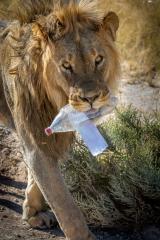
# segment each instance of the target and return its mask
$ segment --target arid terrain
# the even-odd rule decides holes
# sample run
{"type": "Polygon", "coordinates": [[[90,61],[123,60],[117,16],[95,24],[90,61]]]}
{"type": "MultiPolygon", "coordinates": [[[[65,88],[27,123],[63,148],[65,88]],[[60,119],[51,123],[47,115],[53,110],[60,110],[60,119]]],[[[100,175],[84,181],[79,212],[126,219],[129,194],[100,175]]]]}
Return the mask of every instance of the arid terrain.
{"type": "MultiPolygon", "coordinates": [[[[26,240],[41,239],[58,239],[56,240],[64,239],[63,234],[60,230],[58,226],[56,226],[50,230],[42,229],[31,229],[27,224],[22,222],[21,218],[22,208],[22,203],[24,199],[24,193],[26,186],[26,176],[25,165],[23,162],[19,144],[18,139],[16,134],[10,130],[1,126],[0,129],[0,239],[5,240],[9,239],[14,240],[22,239],[26,240]]],[[[160,111],[160,88],[152,88],[145,84],[139,83],[135,85],[127,84],[125,79],[123,80],[121,86],[119,96],[119,105],[132,105],[142,111],[149,113],[156,110],[160,111]]],[[[145,226],[144,229],[138,230],[129,231],[125,231],[110,229],[104,229],[91,227],[93,232],[96,234],[98,240],[102,239],[107,240],[160,240],[160,228],[157,226],[145,226]]]]}

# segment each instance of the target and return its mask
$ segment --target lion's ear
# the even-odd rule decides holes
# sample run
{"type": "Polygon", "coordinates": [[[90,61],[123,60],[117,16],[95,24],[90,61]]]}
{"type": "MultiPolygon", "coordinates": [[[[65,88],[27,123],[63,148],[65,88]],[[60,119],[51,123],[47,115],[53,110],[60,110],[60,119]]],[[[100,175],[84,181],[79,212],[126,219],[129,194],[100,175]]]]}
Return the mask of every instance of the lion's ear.
{"type": "Polygon", "coordinates": [[[119,19],[117,15],[113,12],[109,12],[106,16],[103,21],[103,26],[109,35],[112,37],[113,41],[117,40],[116,39],[116,33],[119,27],[119,19]]]}

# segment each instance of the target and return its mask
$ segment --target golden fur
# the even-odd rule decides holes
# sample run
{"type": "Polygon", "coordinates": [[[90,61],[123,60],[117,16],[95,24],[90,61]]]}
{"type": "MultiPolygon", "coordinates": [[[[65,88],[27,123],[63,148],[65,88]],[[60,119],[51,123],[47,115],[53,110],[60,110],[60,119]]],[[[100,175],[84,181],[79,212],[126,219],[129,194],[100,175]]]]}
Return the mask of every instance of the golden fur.
{"type": "MultiPolygon", "coordinates": [[[[59,173],[57,165],[57,160],[62,159],[72,142],[73,137],[73,133],[63,133],[55,134],[49,138],[45,136],[44,130],[51,122],[61,108],[69,102],[74,107],[81,111],[89,110],[91,107],[98,108],[105,105],[109,96],[108,93],[114,91],[119,72],[119,64],[118,57],[114,42],[119,23],[116,14],[111,12],[107,14],[104,6],[105,2],[87,0],[75,1],[62,1],[52,5],[50,1],[36,0],[29,0],[25,1],[18,0],[18,10],[13,11],[14,5],[10,10],[12,14],[17,20],[10,23],[1,34],[1,68],[5,93],[7,102],[12,115],[17,132],[22,142],[25,161],[29,169],[31,175],[26,192],[26,198],[23,208],[23,216],[30,224],[35,226],[39,220],[36,214],[43,209],[43,200],[41,191],[55,213],[60,225],[69,240],[79,239],[88,240],[93,238],[89,231],[81,214],[77,209],[67,191],[59,173]],[[33,194],[37,201],[33,201],[33,194]],[[54,190],[52,186],[51,182],[53,182],[54,190]]],[[[2,79],[0,82],[0,88],[2,88],[2,79]]],[[[1,114],[5,115],[5,110],[1,114]]],[[[6,102],[4,109],[7,108],[6,102]]]]}

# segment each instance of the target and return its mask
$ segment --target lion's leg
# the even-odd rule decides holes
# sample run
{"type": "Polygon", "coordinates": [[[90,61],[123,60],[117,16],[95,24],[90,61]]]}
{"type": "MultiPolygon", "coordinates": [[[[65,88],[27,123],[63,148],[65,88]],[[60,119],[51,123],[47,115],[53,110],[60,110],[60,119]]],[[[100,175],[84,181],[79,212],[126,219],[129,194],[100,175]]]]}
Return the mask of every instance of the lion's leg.
{"type": "Polygon", "coordinates": [[[32,148],[26,154],[27,165],[32,169],[33,176],[46,199],[54,212],[57,219],[65,235],[67,240],[91,240],[95,239],[89,230],[82,214],[79,209],[75,205],[73,200],[70,194],[65,185],[60,172],[57,161],[45,156],[40,150],[36,150],[32,148]]]}
{"type": "Polygon", "coordinates": [[[25,199],[23,205],[23,215],[22,219],[26,221],[33,227],[40,227],[46,225],[47,227],[51,227],[56,221],[54,214],[48,211],[41,212],[46,209],[46,205],[45,200],[32,175],[29,169],[28,170],[28,184],[25,193],[25,199]]]}

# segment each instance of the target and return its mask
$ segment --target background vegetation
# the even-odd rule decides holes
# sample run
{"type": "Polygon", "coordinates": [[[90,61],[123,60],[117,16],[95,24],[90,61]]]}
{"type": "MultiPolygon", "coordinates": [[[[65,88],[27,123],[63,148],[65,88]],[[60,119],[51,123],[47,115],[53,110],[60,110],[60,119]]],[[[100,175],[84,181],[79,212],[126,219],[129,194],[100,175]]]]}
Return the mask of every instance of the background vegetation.
{"type": "Polygon", "coordinates": [[[108,2],[108,8],[113,10],[117,12],[120,18],[120,28],[118,34],[118,44],[123,62],[124,69],[125,69],[127,74],[129,74],[133,77],[132,80],[134,82],[143,80],[148,82],[151,86],[160,87],[160,49],[159,45],[160,33],[160,0],[121,0],[117,1],[107,0],[108,2]]]}

